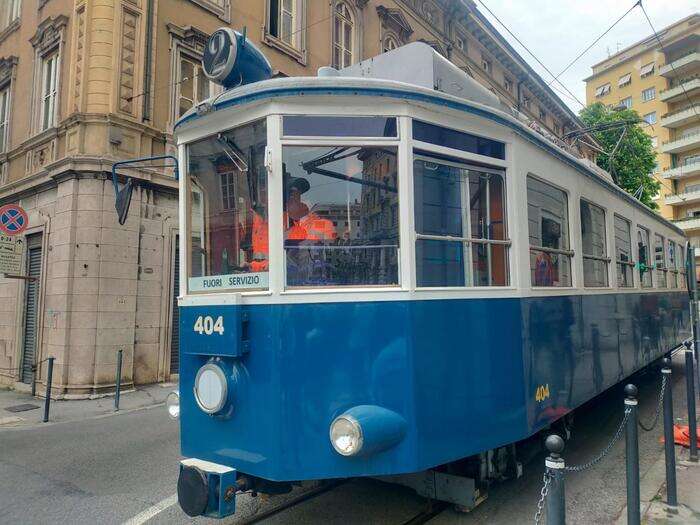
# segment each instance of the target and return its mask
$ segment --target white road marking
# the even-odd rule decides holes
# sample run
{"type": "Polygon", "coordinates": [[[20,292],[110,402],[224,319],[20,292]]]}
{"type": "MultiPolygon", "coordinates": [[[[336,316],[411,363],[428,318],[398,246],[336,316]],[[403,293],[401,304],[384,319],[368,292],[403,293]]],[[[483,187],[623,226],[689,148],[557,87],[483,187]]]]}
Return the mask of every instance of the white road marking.
{"type": "Polygon", "coordinates": [[[177,494],[173,494],[138,514],[122,524],[123,525],[141,525],[165,510],[174,505],[178,501],[177,494]]]}

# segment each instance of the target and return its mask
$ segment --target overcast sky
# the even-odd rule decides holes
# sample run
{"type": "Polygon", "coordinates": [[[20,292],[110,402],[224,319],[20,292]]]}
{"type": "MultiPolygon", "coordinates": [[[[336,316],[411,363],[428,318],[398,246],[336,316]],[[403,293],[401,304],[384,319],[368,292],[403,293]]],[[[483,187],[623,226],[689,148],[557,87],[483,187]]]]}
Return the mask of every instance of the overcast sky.
{"type": "MultiPolygon", "coordinates": [[[[634,4],[634,0],[481,0],[556,76],[574,58],[587,47],[634,4]]],[[[640,8],[636,7],[559,79],[579,99],[585,103],[585,86],[583,79],[591,74],[591,66],[615,52],[651,35],[652,31],[640,8]]],[[[657,32],[678,20],[700,10],[700,0],[644,0],[644,5],[657,32]]],[[[548,82],[552,79],[536,62],[503,28],[488,12],[479,1],[475,0],[478,8],[532,67],[548,82]]],[[[567,95],[557,92],[576,114],[581,108],[580,104],[567,95]]],[[[554,84],[555,88],[562,90],[561,86],[554,84]]]]}

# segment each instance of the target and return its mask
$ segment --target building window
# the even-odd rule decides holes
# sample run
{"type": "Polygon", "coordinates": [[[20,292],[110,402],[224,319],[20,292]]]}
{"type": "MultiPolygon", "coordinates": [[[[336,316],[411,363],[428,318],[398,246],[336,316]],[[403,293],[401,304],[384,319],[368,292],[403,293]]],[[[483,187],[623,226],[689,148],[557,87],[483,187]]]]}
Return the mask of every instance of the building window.
{"type": "Polygon", "coordinates": [[[481,64],[482,68],[486,73],[491,74],[492,72],[492,65],[491,61],[482,56],[482,59],[481,64]]]}
{"type": "Polygon", "coordinates": [[[303,53],[305,38],[305,0],[267,0],[267,15],[264,42],[292,56],[298,61],[302,61],[304,57],[303,53]]]}
{"type": "Polygon", "coordinates": [[[544,123],[546,123],[547,114],[546,113],[544,109],[540,108],[539,111],[539,116],[540,120],[544,123]]]}
{"type": "Polygon", "coordinates": [[[620,77],[618,81],[618,87],[623,87],[628,85],[631,84],[631,72],[620,77]]]}
{"type": "Polygon", "coordinates": [[[504,77],[503,81],[503,85],[507,92],[512,92],[513,88],[513,81],[509,78],[508,77],[504,77]]]}
{"type": "Polygon", "coordinates": [[[176,118],[180,118],[190,109],[211,96],[219,87],[207,78],[199,61],[186,55],[181,53],[178,65],[177,95],[176,118]]]}
{"type": "Polygon", "coordinates": [[[415,225],[416,231],[416,269],[417,287],[506,286],[508,282],[507,262],[509,242],[506,236],[504,179],[502,173],[457,163],[422,157],[415,157],[414,164],[415,225]]]}
{"type": "Polygon", "coordinates": [[[4,30],[20,17],[21,0],[2,0],[0,3],[0,31],[4,30]]]}
{"type": "Polygon", "coordinates": [[[340,2],[335,6],[334,21],[333,50],[333,66],[337,68],[343,68],[352,65],[355,61],[354,53],[355,31],[355,22],[353,13],[345,2],[340,2]]]}
{"type": "Polygon", "coordinates": [[[620,105],[624,106],[626,109],[630,109],[632,106],[632,97],[627,97],[621,100],[620,101],[620,105]]]}
{"type": "Polygon", "coordinates": [[[658,137],[655,136],[650,138],[652,146],[652,147],[657,148],[658,146],[658,137]]]}
{"type": "Polygon", "coordinates": [[[651,87],[651,88],[644,89],[642,92],[642,100],[643,102],[650,101],[654,99],[655,99],[656,93],[655,87],[651,87]]]}
{"type": "Polygon", "coordinates": [[[528,174],[527,182],[528,222],[530,253],[531,286],[552,287],[571,287],[571,260],[574,253],[569,247],[568,222],[568,200],[565,192],[528,174]]]}
{"type": "Polygon", "coordinates": [[[40,131],[43,131],[55,125],[56,115],[57,83],[57,74],[58,52],[54,51],[48,55],[44,56],[42,60],[41,70],[40,131]]]}
{"type": "Polygon", "coordinates": [[[629,221],[619,216],[615,215],[614,219],[615,237],[616,264],[617,268],[617,282],[619,287],[634,287],[633,276],[634,263],[632,260],[631,229],[629,221]]]}
{"type": "Polygon", "coordinates": [[[382,46],[382,52],[387,52],[396,49],[400,46],[398,39],[394,35],[390,34],[384,38],[382,46]]]}
{"type": "Polygon", "coordinates": [[[7,144],[9,133],[9,113],[10,91],[10,86],[9,84],[0,90],[0,153],[4,153],[7,148],[7,144]]]}
{"type": "Polygon", "coordinates": [[[666,276],[667,272],[667,267],[665,257],[665,242],[664,237],[658,234],[655,234],[655,245],[654,249],[655,253],[654,268],[656,269],[657,283],[657,287],[662,288],[666,288],[667,286],[666,276]]]}
{"type": "Polygon", "coordinates": [[[553,123],[553,130],[556,135],[559,136],[561,132],[561,128],[559,124],[555,123],[553,123]]]}
{"type": "Polygon", "coordinates": [[[603,209],[584,200],[580,200],[580,206],[584,283],[584,287],[608,287],[608,259],[607,254],[605,213],[603,209]]]}
{"type": "Polygon", "coordinates": [[[524,108],[530,110],[531,106],[531,100],[530,98],[526,96],[523,100],[523,104],[524,108]]]}
{"type": "Polygon", "coordinates": [[[597,97],[601,97],[610,93],[611,89],[611,85],[612,84],[608,83],[603,85],[596,88],[595,95],[597,97]]]}
{"type": "Polygon", "coordinates": [[[640,78],[644,78],[653,74],[654,72],[655,66],[655,62],[651,62],[643,66],[640,70],[640,78]]]}
{"type": "Polygon", "coordinates": [[[647,288],[652,286],[652,279],[650,255],[649,246],[650,248],[649,231],[639,225],[637,232],[638,256],[638,266],[640,274],[640,280],[642,288],[647,288]]]}
{"type": "Polygon", "coordinates": [[[466,44],[465,39],[461,36],[457,36],[455,39],[455,47],[463,52],[466,52],[466,44]]]}
{"type": "Polygon", "coordinates": [[[642,119],[651,125],[655,124],[657,121],[656,112],[651,112],[649,113],[644,115],[642,119]]]}

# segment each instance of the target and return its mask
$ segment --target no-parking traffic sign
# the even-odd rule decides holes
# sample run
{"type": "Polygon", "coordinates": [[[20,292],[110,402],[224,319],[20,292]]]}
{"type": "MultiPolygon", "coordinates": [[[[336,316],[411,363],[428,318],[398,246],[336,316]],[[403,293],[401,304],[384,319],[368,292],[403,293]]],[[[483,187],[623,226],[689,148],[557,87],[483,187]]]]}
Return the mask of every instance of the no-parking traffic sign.
{"type": "Polygon", "coordinates": [[[10,236],[22,234],[27,229],[29,221],[27,214],[18,204],[8,204],[0,207],[0,232],[10,236]]]}

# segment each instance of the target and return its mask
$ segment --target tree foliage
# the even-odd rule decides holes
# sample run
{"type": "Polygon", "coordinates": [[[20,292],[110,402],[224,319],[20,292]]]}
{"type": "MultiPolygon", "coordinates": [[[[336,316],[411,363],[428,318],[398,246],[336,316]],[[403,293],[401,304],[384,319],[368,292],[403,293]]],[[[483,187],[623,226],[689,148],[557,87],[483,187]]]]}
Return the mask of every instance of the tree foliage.
{"type": "MultiPolygon", "coordinates": [[[[650,138],[638,123],[602,131],[592,132],[591,134],[606,153],[598,152],[596,161],[597,165],[614,175],[619,186],[631,194],[638,192],[642,188],[640,201],[651,209],[658,209],[657,205],[652,199],[658,192],[661,185],[652,175],[656,164],[656,155],[650,138]],[[611,155],[626,126],[626,133],[612,158],[611,155]]],[[[597,102],[581,110],[580,116],[587,127],[620,121],[640,121],[639,116],[636,111],[629,109],[619,111],[611,110],[601,103],[597,102]]]]}

